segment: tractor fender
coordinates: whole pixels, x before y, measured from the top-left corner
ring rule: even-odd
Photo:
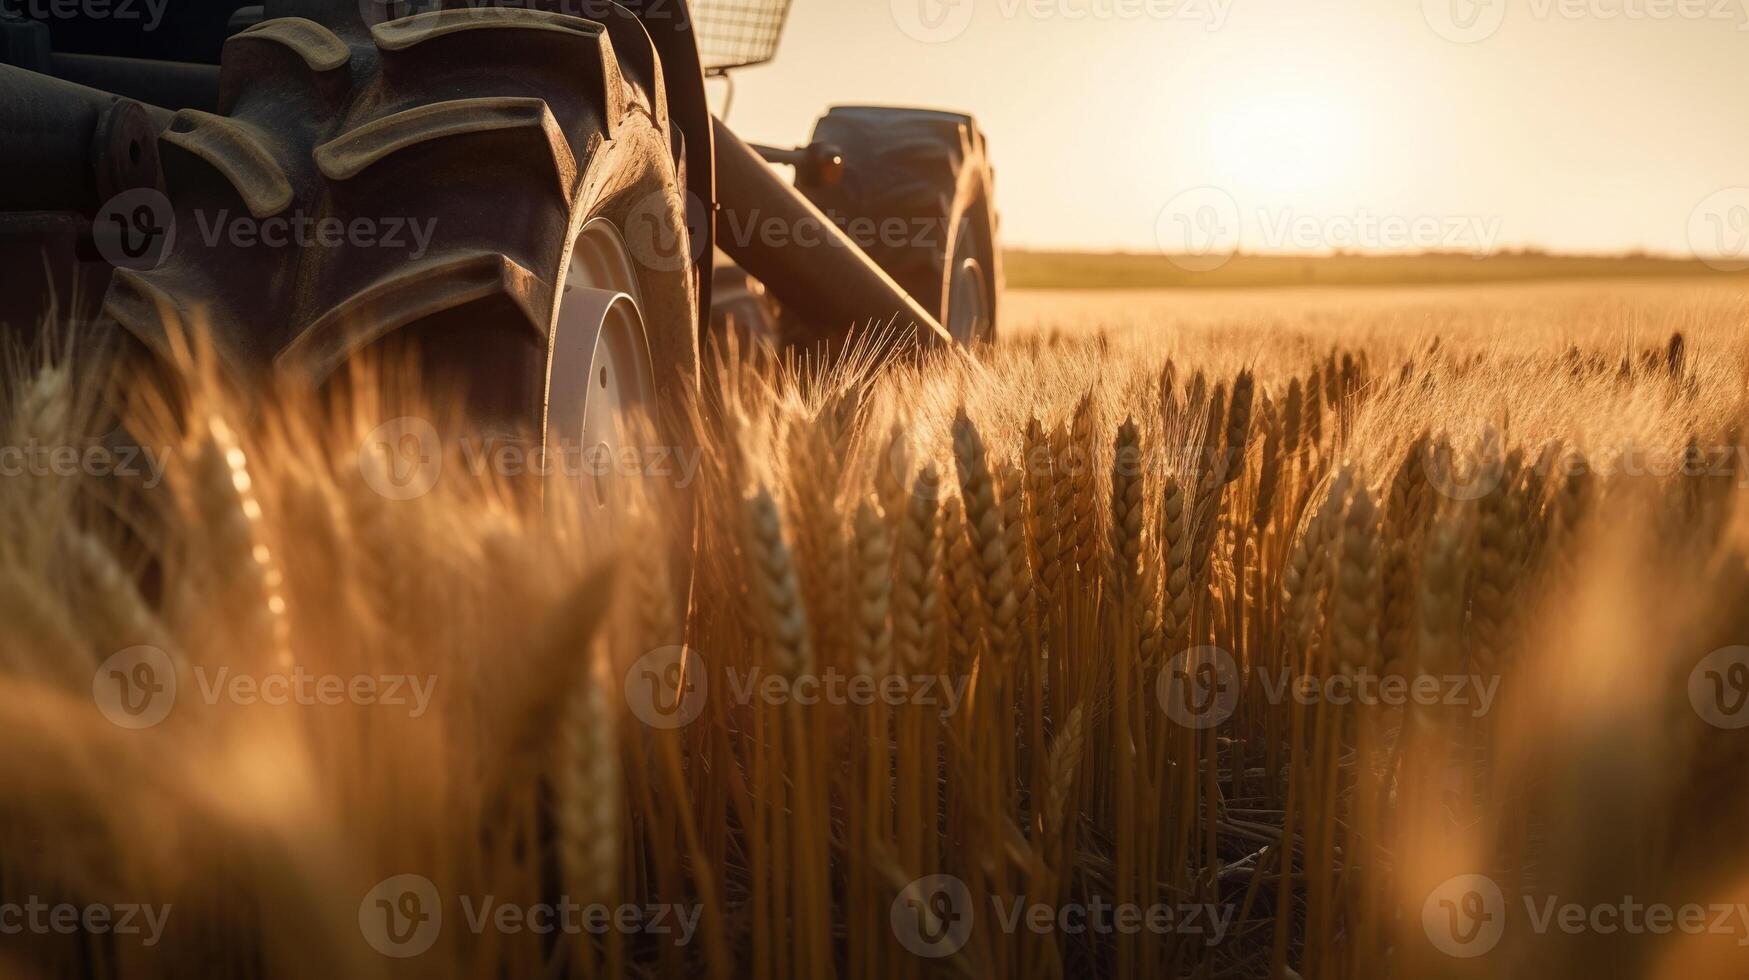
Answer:
[[[680,137],[674,141],[682,156],[681,171],[687,196],[688,229],[700,305],[698,323],[702,326],[710,322],[712,276],[710,259],[715,249],[715,218],[718,207],[712,116],[706,95],[704,70],[688,0],[618,0],[642,21],[661,62],[671,125]]]

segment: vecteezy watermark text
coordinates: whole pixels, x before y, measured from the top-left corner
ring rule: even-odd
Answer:
[[[841,217],[828,209],[824,220],[814,217],[793,220],[776,215],[763,215],[756,209],[728,210],[719,232],[723,238],[722,244],[745,247],[756,242],[768,248],[797,248],[801,249],[843,247],[847,240],[864,251],[873,248],[895,249],[914,248],[933,250],[945,247],[950,231],[948,219],[936,217],[890,217],[879,220],[867,217]],[[843,234],[832,233],[834,227]]]
[[[287,671],[260,675],[233,671],[227,666],[209,672],[204,666],[195,668],[194,673],[202,699],[207,705],[216,705],[222,701],[245,706],[256,705],[280,706],[293,704],[306,706],[375,705],[407,709],[409,718],[421,718],[428,710],[437,682],[437,676],[387,673],[347,675],[311,672],[298,664]]]
[[[1613,899],[1582,901],[1556,893],[1522,894],[1523,922],[1534,935],[1566,934],[1571,935],[1721,935],[1735,937],[1736,946],[1749,946],[1749,903],[1717,902],[1674,903],[1642,900],[1630,894]],[[1463,874],[1444,880],[1429,893],[1422,907],[1422,927],[1433,947],[1457,959],[1483,956],[1494,950],[1506,935],[1515,905],[1508,902],[1499,884],[1484,874]]]
[[[893,21],[908,38],[925,43],[946,43],[965,35],[980,8],[990,10],[1009,22],[1022,19],[1068,23],[1166,21],[1199,24],[1207,31],[1219,31],[1225,24],[1234,0],[890,0]]]
[[[130,445],[110,446],[102,444],[71,445],[67,444],[44,445],[30,439],[22,445],[0,447],[0,477],[48,477],[71,478],[77,476],[138,478],[143,489],[153,490],[162,482],[170,450]]]
[[[687,946],[697,933],[704,906],[696,904],[583,902],[562,894],[554,900],[527,904],[503,901],[493,894],[479,895],[457,895],[462,926],[476,937],[485,933],[588,936],[613,934],[665,936],[676,945]],[[361,900],[358,911],[359,928],[367,943],[382,955],[397,958],[416,957],[431,948],[441,934],[445,917],[443,897],[433,882],[420,874],[399,874],[380,881]]]
[[[461,464],[472,477],[559,477],[569,480],[646,479],[680,491],[692,486],[702,466],[703,449],[698,446],[586,443],[564,438],[550,443],[507,437],[477,438],[469,436],[456,441]],[[363,479],[372,490],[393,501],[419,498],[436,487],[447,464],[444,441],[430,420],[411,415],[384,422],[366,434],[359,447],[358,464]]]
[[[763,703],[770,704],[794,703],[806,706],[822,704],[868,707],[878,703],[889,707],[928,706],[937,709],[942,718],[956,713],[963,699],[971,678],[929,674],[876,674],[844,672],[830,666],[823,672],[791,676],[753,666],[745,669],[728,668],[725,672],[731,697],[739,704]]]
[[[1289,207],[1244,208],[1228,190],[1210,185],[1180,190],[1161,209],[1156,218],[1156,242],[1161,253],[1186,271],[1209,272],[1219,268],[1242,250],[1279,251],[1453,252],[1480,255],[1494,250],[1501,238],[1502,218],[1476,214],[1398,214],[1363,208],[1350,212],[1311,214]]]
[[[1584,20],[1650,23],[1678,21],[1711,21],[1730,24],[1738,31],[1749,29],[1749,5],[1742,0],[1422,0],[1423,17],[1435,33],[1445,40],[1465,44],[1484,41],[1498,33],[1509,17],[1539,21],[1577,21]]]
[[[244,706],[322,706],[357,705],[405,710],[410,718],[421,718],[430,707],[437,683],[437,676],[390,673],[337,674],[311,671],[300,664],[283,671],[253,673],[222,666],[212,670],[204,665],[183,668],[183,673],[192,673],[199,699],[208,707],[222,703]],[[174,659],[163,649],[143,644],[118,651],[98,666],[92,678],[92,696],[101,714],[115,725],[129,729],[151,728],[166,719],[187,687]]]
[[[624,692],[630,711],[651,727],[668,730],[688,725],[702,714],[714,687],[736,706],[793,704],[804,707],[820,705],[925,709],[945,718],[960,710],[971,678],[927,673],[872,673],[827,667],[824,671],[789,674],[753,667],[728,666],[715,679],[705,656],[685,646],[664,646],[647,652],[629,666],[624,679]]]
[[[141,23],[141,30],[148,32],[156,30],[162,21],[169,0],[0,0],[0,16],[40,21],[51,20],[67,20],[123,22],[136,21]]]
[[[419,260],[426,254],[435,231],[437,218],[416,218],[400,216],[342,218],[333,216],[312,216],[300,211],[260,219],[220,208],[216,213],[197,209],[195,217],[201,242],[209,249],[223,244],[236,248],[267,247],[382,249],[404,252],[409,260]]]
[[[653,445],[611,447],[605,444],[586,445],[562,442],[552,446],[509,440],[485,440],[462,439],[460,443],[465,464],[473,475],[482,476],[489,472],[501,476],[640,476],[673,478],[675,488],[684,489],[694,481],[702,463],[703,448]]]
[[[1228,931],[1237,908],[1226,904],[1174,902],[1141,903],[1112,901],[1096,893],[1083,901],[1047,904],[1021,895],[1006,899],[990,895],[990,916],[983,920],[1009,936],[1021,933],[1110,936],[1118,935],[1167,934],[1198,938],[1207,946],[1219,945]],[[925,959],[952,956],[966,945],[979,918],[972,894],[963,880],[951,874],[935,874],[913,880],[895,896],[889,910],[889,920],[896,939],[910,952]]]
[[[1318,704],[1394,708],[1445,706],[1464,709],[1472,717],[1482,717],[1492,710],[1498,694],[1501,676],[1490,674],[1412,675],[1384,673],[1364,667],[1321,675],[1307,674],[1287,668],[1267,669],[1258,665],[1250,671],[1249,679],[1265,704],[1280,705],[1292,702],[1310,707]],[[1172,722],[1200,730],[1222,724],[1236,712],[1246,681],[1234,656],[1220,647],[1204,646],[1181,651],[1167,661],[1156,677],[1156,697]]]
[[[135,903],[95,904],[79,905],[67,902],[50,902],[32,894],[21,901],[0,902],[0,935],[73,935],[81,933],[92,935],[141,936],[140,946],[154,947],[160,940],[172,906]]]
[[[198,209],[193,211],[195,239],[204,249],[231,248],[386,250],[414,261],[425,256],[436,233],[437,218],[388,215],[355,215],[349,218],[330,215],[312,215],[300,210],[259,218],[247,212]],[[109,264],[135,271],[155,270],[174,255],[185,226],[167,197],[155,188],[133,188],[109,198],[99,210],[92,224],[92,241]]]
[[[702,914],[702,906],[666,903],[634,904],[578,903],[562,895],[557,901],[523,905],[501,902],[489,894],[477,900],[464,894],[459,900],[466,925],[470,932],[481,934],[489,930],[509,934],[526,932],[535,934],[604,935],[610,933],[631,934],[674,935],[676,945],[684,946],[692,941]]]

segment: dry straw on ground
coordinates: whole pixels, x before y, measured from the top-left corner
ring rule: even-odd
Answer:
[[[716,370],[684,417],[702,451],[692,609],[675,602],[671,493],[639,496],[610,528],[551,488],[470,476],[455,456],[430,494],[390,501],[360,476],[363,435],[408,404],[366,384],[339,407],[288,395],[244,412],[190,358],[178,400],[133,396],[124,409],[141,442],[171,449],[161,488],[37,474],[2,481],[0,899],[171,905],[161,943],[87,933],[6,935],[0,959],[16,976],[1077,976],[1348,977],[1674,975],[1742,967],[1738,935],[1538,934],[1523,901],[1718,903],[1746,898],[1744,737],[1697,712],[1689,678],[1712,651],[1749,640],[1742,502],[1746,350],[1729,336],[1644,343],[1574,324],[1572,348],[1538,354],[1420,337],[1354,348],[1297,338],[1241,364],[1221,345],[1026,337],[979,357],[802,379],[741,360]],[[260,705],[199,696],[218,668],[249,674],[415,675],[436,680],[429,710],[417,717],[381,704]],[[698,910],[696,935],[469,929],[459,896],[503,902],[670,903]],[[63,358],[18,369],[3,415],[6,446],[80,445],[96,406]],[[178,702],[162,724],[127,731],[93,708],[93,680],[112,653],[144,644],[162,650],[178,674]],[[1218,944],[1208,932],[1005,930],[996,910],[1043,905],[1209,906],[1228,917]],[[421,874],[443,899],[443,928],[425,953],[396,960],[369,943],[360,905],[378,881]],[[1424,914],[1444,881],[1467,873],[1496,883],[1508,923],[1497,945],[1473,960],[1443,953]],[[788,684],[828,674],[942,678],[965,694],[857,704],[735,694],[754,670]],[[1466,695],[1404,706],[1282,696],[1281,678],[1458,681]],[[651,724],[639,692],[673,708],[703,677],[709,686],[688,725]],[[945,912],[972,925],[935,960],[916,955]],[[911,905],[919,879],[956,881],[965,906]]]

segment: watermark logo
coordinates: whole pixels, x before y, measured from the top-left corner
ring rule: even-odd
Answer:
[[[465,927],[476,936],[491,931],[507,934],[530,933],[540,935],[562,934],[602,936],[610,933],[672,936],[676,945],[687,946],[694,938],[703,910],[702,905],[679,905],[668,903],[608,905],[604,903],[580,903],[562,895],[556,901],[523,905],[498,901],[492,894],[477,899],[465,894],[460,899]]]
[[[167,197],[154,188],[134,188],[111,197],[98,212],[92,226],[93,243],[105,261],[117,268],[140,272],[157,269],[173,251],[176,234],[175,214]]]
[[[878,703],[889,707],[936,708],[941,718],[951,717],[960,708],[971,677],[927,674],[848,672],[830,666],[823,672],[808,672],[792,675],[769,671],[755,666],[744,670],[731,667],[725,672],[728,688],[734,703],[744,705],[758,703],[773,705],[793,703],[805,706],[826,705],[868,707]]]
[[[1363,207],[1353,211],[1319,214],[1302,212],[1292,207],[1242,207],[1236,198],[1224,188],[1204,185],[1179,192],[1156,214],[1156,246],[1172,263],[1188,272],[1211,272],[1223,266],[1244,248],[1248,235],[1255,235],[1257,252],[1357,251],[1414,253],[1436,251],[1484,255],[1495,249],[1501,237],[1502,218],[1476,214],[1397,214]]]
[[[567,438],[549,443],[510,436],[463,437],[451,445],[458,451],[452,457],[434,426],[424,418],[409,416],[390,420],[376,427],[361,440],[357,466],[370,489],[391,500],[411,500],[429,493],[437,484],[449,460],[460,464],[462,472],[476,479],[490,475],[502,478],[562,478],[572,483],[582,482],[598,488],[610,481],[648,480],[682,490],[692,486],[702,469],[704,449],[698,446],[590,443]]]
[[[919,42],[935,44],[952,41],[964,35],[971,25],[976,6],[975,0],[891,0],[891,10],[894,21],[905,35]]]
[[[1211,272],[1226,264],[1238,250],[1242,231],[1239,205],[1230,193],[1219,187],[1207,185],[1184,190],[1173,196],[1157,215],[1155,230],[1157,246],[1174,264],[1189,272]]]
[[[706,659],[690,647],[666,646],[648,652],[629,665],[622,684],[627,704],[634,715],[653,728],[666,730],[684,727],[699,718],[714,691],[736,706],[763,705],[767,706],[796,705],[806,708],[825,705],[865,708],[878,704],[897,709],[931,710],[944,719],[956,713],[963,703],[971,678],[936,674],[872,673],[827,667],[824,671],[792,674],[767,670],[758,666],[725,668],[713,682]]]
[[[441,931],[442,923],[441,901],[436,886],[425,876],[409,873],[392,876],[380,882],[365,895],[359,906],[358,919],[360,930],[367,943],[382,955],[394,958],[409,958],[421,955],[434,945]]]
[[[1503,481],[1505,470],[1505,457],[1502,434],[1497,426],[1480,419],[1472,419],[1450,438],[1430,441],[1422,455],[1423,473],[1437,492],[1453,500],[1462,501],[1478,500],[1492,493]]]
[[[580,902],[561,894],[555,900],[524,904],[500,901],[496,895],[459,895],[460,927],[477,937],[488,933],[582,936],[602,936],[610,933],[667,936],[678,946],[687,946],[694,939],[704,910],[701,905]],[[368,944],[384,956],[402,959],[416,957],[431,949],[444,928],[443,899],[435,885],[423,875],[409,873],[392,876],[376,884],[361,901],[358,912],[359,929]]]
[[[604,22],[626,13],[610,0],[453,0],[358,0],[358,9],[367,27],[395,20],[397,31],[410,41],[424,40],[440,27],[456,23],[457,18],[503,22],[504,10],[533,9]],[[682,32],[690,27],[688,5],[682,0],[644,0],[638,5],[637,18],[653,34],[659,26]],[[413,15],[444,11],[447,17],[408,21]]]
[[[196,229],[203,245],[210,249],[222,246],[234,249],[257,247],[311,249],[316,248],[381,249],[403,253],[408,260],[418,260],[427,254],[436,229],[437,219],[400,216],[357,216],[347,219],[334,216],[312,216],[300,210],[260,219],[248,214],[219,209],[215,212],[200,210],[194,212]]]
[[[1039,935],[1098,936],[1152,934],[1197,937],[1207,946],[1218,945],[1226,935],[1238,910],[1231,904],[1115,902],[1095,893],[1083,900],[1061,903],[1038,901],[1021,894],[1005,898],[989,895],[990,915],[984,922],[1009,937],[1028,932]],[[896,896],[890,909],[890,921],[896,938],[910,952],[924,958],[938,959],[958,953],[967,944],[978,917],[966,882],[950,874],[937,874],[915,879]]]
[[[1702,659],[1690,673],[1687,686],[1690,702],[1697,714],[1708,724],[1721,729],[1733,730],[1749,727],[1749,645],[1721,647]]]
[[[92,692],[97,707],[107,720],[121,728],[135,730],[150,728],[162,722],[173,708],[177,697],[177,675],[173,661],[165,651],[154,646],[140,645],[118,651],[100,664],[93,677]]]
[[[903,440],[894,440],[883,454],[883,460],[888,472],[897,484],[907,486],[915,497],[921,500],[939,502],[947,498],[952,478],[943,476],[939,469],[913,469],[916,460],[909,445]],[[1049,467],[1049,459],[1042,464]]]
[[[390,500],[403,501],[421,497],[435,487],[442,472],[443,456],[441,441],[435,428],[427,419],[407,415],[384,422],[367,434],[360,448],[358,463],[362,478],[373,491]]]
[[[504,17],[493,6],[481,0],[468,0],[450,6],[438,0],[359,0],[358,8],[366,25],[373,26],[393,21],[395,32],[409,43],[416,43],[429,37],[439,28],[454,24],[459,18],[478,21]],[[417,16],[440,12],[447,13],[443,18]]]
[[[660,272],[677,272],[691,267],[702,260],[710,222],[710,210],[696,194],[686,193],[683,213],[677,215],[670,196],[666,191],[656,191],[642,198],[633,205],[624,219],[622,233],[627,249],[634,260],[645,268]]]
[[[289,671],[261,674],[234,672],[226,665],[211,671],[205,666],[196,666],[193,671],[201,699],[207,705],[216,705],[222,701],[241,706],[327,706],[354,705],[405,709],[411,719],[422,718],[431,705],[437,684],[436,675],[313,673],[299,664]]]
[[[610,476],[629,481],[641,478],[658,478],[679,490],[692,485],[702,467],[703,448],[661,445],[609,445],[603,442],[585,443],[569,439],[556,440],[553,444],[495,436],[480,440],[468,436],[460,440],[462,463],[475,478],[490,473],[503,477],[562,476],[573,481],[589,476],[595,484]]]
[[[1715,21],[1731,23],[1738,32],[1749,28],[1745,23],[1746,6],[1742,0],[1528,0],[1517,6],[1515,16],[1526,16],[1533,20],[1660,22],[1683,21]],[[1508,0],[1422,0],[1423,17],[1436,34],[1450,42],[1468,44],[1486,40],[1497,34],[1505,19]]]
[[[1410,215],[1379,213],[1363,207],[1351,213],[1305,214],[1291,208],[1260,209],[1256,214],[1264,246],[1269,249],[1310,251],[1320,249],[1382,251],[1460,251],[1479,255],[1492,251],[1499,239],[1502,222],[1499,217],[1470,214],[1422,214]]]
[[[348,704],[406,709],[409,718],[422,718],[431,704],[438,679],[434,675],[370,674],[347,675],[312,673],[299,664],[288,671],[259,674],[237,672],[225,665],[212,670],[203,665],[193,667],[194,689],[201,703],[211,707],[222,702],[242,706],[335,706]],[[152,727],[162,722],[176,705],[183,681],[168,653],[156,647],[141,645],[121,650],[104,661],[93,675],[92,694],[100,713],[117,726],[134,730]]]
[[[624,694],[630,711],[644,723],[655,729],[670,730],[685,727],[703,712],[709,697],[709,675],[702,656],[684,646],[675,645],[656,648],[633,662],[624,677]]]
[[[1178,21],[1201,24],[1210,32],[1223,28],[1234,0],[994,0],[990,7],[1004,19],[1075,23],[1094,22]],[[891,0],[894,21],[907,36],[924,43],[943,43],[957,39],[969,29],[977,6],[976,0]]]
[[[1199,730],[1217,726],[1230,718],[1237,708],[1241,692],[1242,678],[1235,658],[1224,649],[1214,646],[1199,646],[1179,652],[1167,662],[1156,677],[1156,696],[1170,719],[1181,726]]]
[[[1276,705],[1295,703],[1302,705],[1364,706],[1391,709],[1444,706],[1467,709],[1471,717],[1480,718],[1490,711],[1498,696],[1501,676],[1488,674],[1417,674],[1383,673],[1365,668],[1323,674],[1304,673],[1289,667],[1274,669],[1255,665],[1249,672],[1250,687],[1264,704]],[[1217,646],[1201,646],[1181,652],[1168,660],[1155,677],[1157,699],[1170,719],[1180,726],[1199,730],[1219,726],[1233,715],[1247,682],[1232,654]]]
[[[437,218],[359,215],[348,218],[295,211],[262,218],[225,209],[193,211],[195,237],[204,249],[229,248],[312,249],[316,248],[381,249],[402,253],[411,261],[427,255],[436,230]],[[174,252],[178,239],[178,218],[167,197],[155,188],[134,188],[113,196],[100,209],[92,225],[93,241],[102,257],[112,265],[134,271],[158,269]]]
[[[1446,879],[1429,894],[1422,908],[1422,924],[1429,941],[1444,954],[1460,958],[1471,958],[1485,955],[1499,944],[1505,929],[1506,908],[1504,896],[1497,883],[1485,875],[1465,874]]]
[[[1520,895],[1523,913],[1514,928],[1535,935],[1715,935],[1732,937],[1738,947],[1749,946],[1749,903],[1733,902],[1647,902],[1627,893],[1616,899],[1576,901],[1554,893]],[[1483,874],[1463,874],[1447,879],[1430,892],[1421,910],[1424,932],[1437,950],[1456,958],[1474,958],[1490,954],[1502,941],[1510,909],[1497,882]]]
[[[950,874],[935,874],[912,880],[895,898],[891,906],[889,918],[895,936],[902,946],[918,957],[935,959],[951,956],[963,949],[970,937],[974,924],[974,911],[972,897],[964,881]]]
[[[779,215],[763,214],[756,208],[729,210],[718,227],[719,243],[728,249],[745,248],[755,243],[770,249],[795,248],[799,249],[844,248],[847,244],[866,251],[915,249],[924,254],[932,254],[945,248],[951,236],[952,223],[946,218],[891,216],[880,220],[864,216],[846,216],[830,209],[821,215],[792,219]]]
[[[1422,13],[1429,26],[1443,39],[1456,43],[1468,44],[1486,40],[1499,30],[1505,20],[1507,0],[1422,0]]]
[[[1688,216],[1687,235],[1692,254],[1709,266],[1721,272],[1738,272],[1749,268],[1749,187],[1737,186],[1718,190],[1698,203]]]
[[[1005,902],[993,896],[997,927],[1010,936],[1024,930],[1038,934],[1095,935],[1101,936],[1146,934],[1192,936],[1201,937],[1206,946],[1218,945],[1225,936],[1237,911],[1236,906],[1204,903],[1154,903],[1112,902],[1095,893],[1086,900],[1057,904],[1029,902],[1023,894]]]

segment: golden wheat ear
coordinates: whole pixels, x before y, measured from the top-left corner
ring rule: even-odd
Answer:
[[[1114,459],[1111,472],[1110,523],[1108,527],[1108,581],[1123,598],[1131,600],[1139,576],[1143,528],[1143,481],[1141,471],[1141,449],[1139,431],[1132,417],[1118,428],[1114,445]]]
[[[936,584],[941,572],[943,557],[942,541],[937,532],[940,509],[932,489],[939,484],[939,476],[934,464],[926,464],[915,480],[912,493],[900,517],[894,540],[895,570],[892,602],[893,642],[896,660],[902,669],[914,674],[933,668],[932,657],[938,617]]]
[[[1019,605],[1003,514],[984,441],[978,429],[961,406],[954,420],[952,432],[955,463],[959,477],[967,527],[979,565],[981,589],[992,645],[1001,656],[1010,657],[1019,647],[1018,623]]]

